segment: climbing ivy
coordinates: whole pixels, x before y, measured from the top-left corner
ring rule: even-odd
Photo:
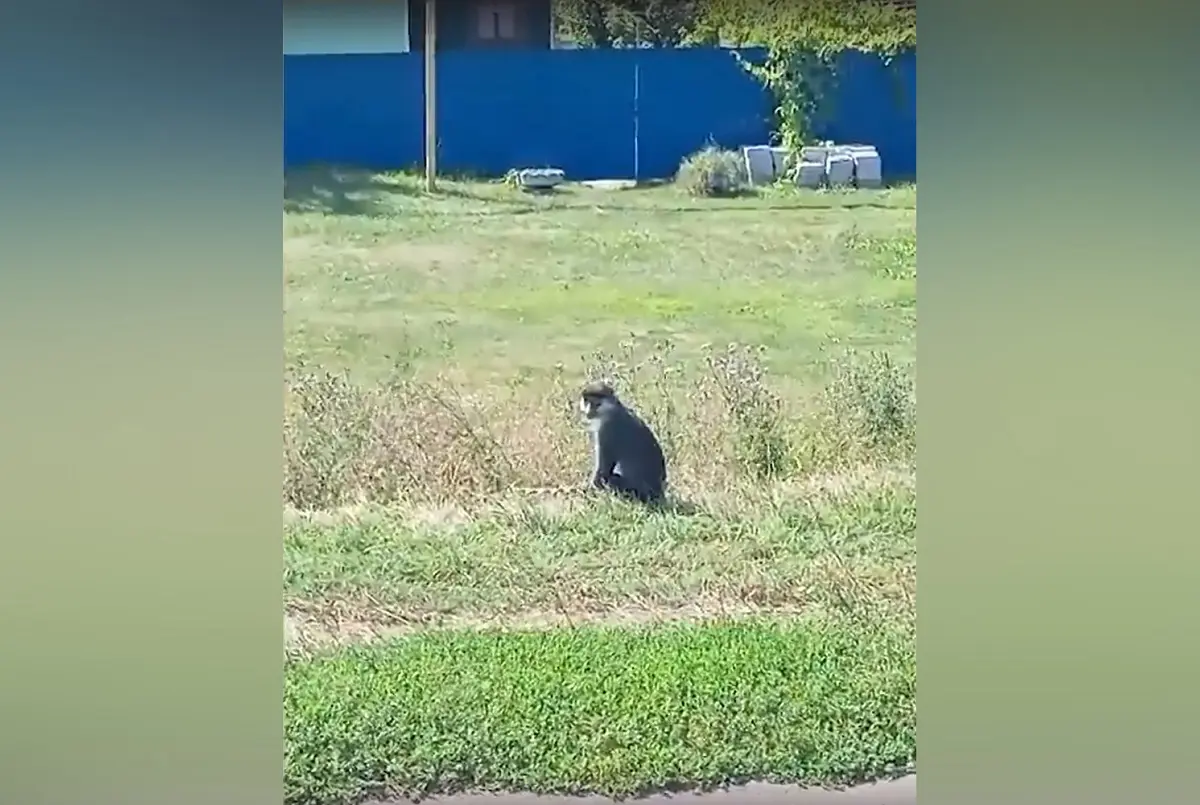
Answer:
[[[888,0],[705,0],[691,38],[695,41],[719,41],[736,45],[765,47],[767,56],[760,64],[752,62],[734,51],[742,66],[763,83],[776,101],[775,113],[780,143],[794,158],[801,146],[812,143],[815,118],[836,79],[835,58],[846,49],[878,54],[888,63],[896,54],[916,46],[916,20],[915,3],[905,7]]]

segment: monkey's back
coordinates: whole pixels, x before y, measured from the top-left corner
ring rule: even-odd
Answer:
[[[642,418],[628,408],[624,408],[626,416],[621,424],[622,438],[627,446],[625,453],[634,460],[629,461],[623,455],[620,462],[622,474],[635,475],[647,481],[654,481],[661,485],[666,479],[666,466],[665,457],[660,443],[652,429]]]

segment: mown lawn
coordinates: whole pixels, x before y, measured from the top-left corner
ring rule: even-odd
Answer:
[[[590,628],[519,633],[436,633],[292,664],[285,675],[286,748],[285,801],[313,805],[387,793],[408,796],[464,790],[510,790],[627,795],[685,783],[697,787],[757,778],[817,783],[846,782],[883,777],[909,766],[915,755],[915,669],[908,634],[809,619],[786,625],[759,624],[681,625],[644,630]]]

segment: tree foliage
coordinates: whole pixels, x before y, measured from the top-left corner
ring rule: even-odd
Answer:
[[[847,50],[875,53],[889,61],[896,54],[916,46],[916,14],[914,5],[877,0],[705,0],[690,35],[691,42],[720,42],[744,46],[760,46],[766,50],[766,59],[757,63],[738,56],[743,66],[766,86],[776,101],[775,113],[780,143],[794,155],[812,140],[813,123],[836,77],[836,57]]]
[[[693,40],[792,49],[799,47],[821,56],[849,50],[891,54],[916,46],[916,7],[902,5],[886,0],[701,0],[695,23],[691,27]]]
[[[634,46],[638,44],[656,46],[678,46],[688,39],[692,27],[699,17],[704,0],[554,0],[556,34],[583,47],[609,48]]]
[[[734,51],[745,69],[761,81],[773,95],[779,142],[793,154],[811,141],[815,121],[836,78],[836,57],[844,51],[854,50],[878,54],[886,60],[916,45],[916,4],[894,0],[553,0],[557,33],[583,47],[626,47],[641,43],[656,46],[700,45],[755,46],[765,49],[765,61],[750,61]]]

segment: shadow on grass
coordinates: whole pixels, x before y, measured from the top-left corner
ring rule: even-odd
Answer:
[[[685,499],[673,494],[668,494],[664,500],[652,506],[654,510],[660,513],[686,517],[691,517],[708,513],[701,505],[694,501]]]
[[[428,195],[423,188],[420,178],[402,174],[388,174],[362,169],[321,166],[309,166],[285,171],[285,182],[283,198],[285,212],[351,216],[378,217],[396,214],[393,202],[397,197],[421,198]],[[443,197],[480,198],[476,195],[442,183],[435,194]]]
[[[323,167],[309,167],[286,171],[283,201],[286,212],[316,212],[334,215],[366,216],[371,217],[385,214],[388,198],[396,194],[413,195],[416,189],[390,181],[385,177],[369,171]]]

